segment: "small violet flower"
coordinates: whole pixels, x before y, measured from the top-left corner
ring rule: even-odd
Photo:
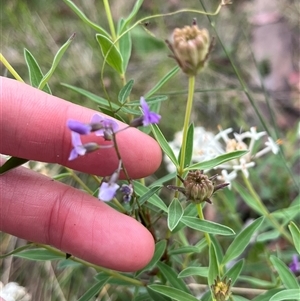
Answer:
[[[92,129],[91,125],[87,124],[85,124],[76,120],[73,120],[71,119],[67,121],[67,127],[73,132],[75,132],[82,135],[85,135],[90,133]]]
[[[103,182],[100,187],[98,197],[101,200],[105,202],[111,201],[114,197],[116,193],[116,192],[120,186],[118,184],[114,183],[109,183]]]
[[[71,133],[73,149],[72,149],[68,159],[70,161],[75,159],[79,156],[82,156],[89,152],[91,152],[97,150],[99,147],[99,145],[95,143],[90,143],[82,144],[80,137],[80,136],[77,132],[73,132],[73,130]]]
[[[300,263],[298,259],[298,256],[297,255],[293,255],[293,259],[289,266],[289,268],[293,273],[297,273],[300,272]]]
[[[112,134],[117,132],[117,131],[119,128],[118,124],[115,120],[107,118],[105,118],[98,114],[94,114],[91,120],[91,125],[97,125],[95,124],[101,125],[101,128],[97,129],[95,132],[96,136],[101,136],[105,138],[105,140],[112,140]]]
[[[140,99],[140,103],[143,113],[143,115],[142,116],[135,119],[130,123],[130,126],[134,127],[143,126],[147,126],[151,124],[156,124],[160,122],[161,116],[155,112],[150,111],[150,109],[144,97],[141,97]]]

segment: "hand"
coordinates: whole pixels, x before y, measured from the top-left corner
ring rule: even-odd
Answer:
[[[140,223],[130,217],[116,211],[101,201],[85,193],[23,167],[19,167],[0,176],[0,188],[1,192],[0,207],[0,230],[30,241],[52,245],[65,252],[95,264],[105,267],[122,271],[132,271],[140,269],[147,264],[153,255],[154,243],[152,236]],[[118,161],[114,148],[103,149],[78,158],[73,161],[67,161],[72,147],[70,131],[66,128],[66,121],[70,118],[88,123],[94,111],[71,103],[50,95],[14,80],[0,77],[0,102],[2,111],[1,126],[0,153],[32,160],[60,164],[87,173],[104,176],[111,175],[118,165]],[[161,161],[161,152],[159,146],[153,139],[134,128],[129,128],[117,134],[117,141],[123,161],[131,178],[141,178],[154,172],[158,167]],[[102,138],[98,137],[97,142],[101,144]],[[126,124],[119,123],[121,128]]]

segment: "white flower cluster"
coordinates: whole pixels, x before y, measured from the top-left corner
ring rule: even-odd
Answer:
[[[31,297],[30,295],[24,287],[18,285],[18,283],[14,282],[10,282],[8,283],[4,286],[2,282],[0,282],[0,300],[11,301],[31,301]]]
[[[254,155],[254,148],[257,141],[268,134],[265,132],[257,132],[255,127],[251,127],[250,130],[242,133],[233,133],[233,129],[230,128],[223,130],[219,127],[219,133],[215,135],[212,133],[207,131],[202,127],[194,127],[194,136],[192,160],[192,164],[209,160],[223,154],[238,150],[248,150],[248,153],[239,159],[230,161],[224,164],[215,167],[215,169],[221,169],[221,175],[217,178],[230,184],[237,176],[238,171],[241,171],[248,179],[249,175],[248,169],[255,166],[255,162],[251,160],[258,158],[271,151],[275,154],[278,154],[280,141],[276,142],[275,143],[271,137],[267,137],[267,141],[265,141],[264,148],[261,149]],[[175,139],[169,143],[176,157],[178,157],[182,141],[182,131],[175,133]],[[170,172],[175,172],[176,168],[167,156],[165,156],[166,169]],[[228,137],[231,133],[232,138]]]

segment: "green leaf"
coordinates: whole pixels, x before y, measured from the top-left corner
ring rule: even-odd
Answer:
[[[150,297],[151,295],[151,301],[173,301],[170,298],[161,294],[156,292],[157,291],[152,290],[148,287],[146,287],[147,291],[149,295]]]
[[[181,278],[193,276],[200,276],[206,278],[208,277],[208,267],[187,267],[178,274],[178,278]]]
[[[244,264],[244,259],[237,261],[227,272],[226,272],[224,276],[227,276],[227,278],[230,278],[232,282],[231,283],[232,287],[238,278],[243,268]]]
[[[152,89],[145,94],[145,98],[147,98],[154,94],[156,92],[177,73],[180,69],[178,66],[176,66],[161,79]]]
[[[175,248],[177,249],[169,250],[168,253],[170,255],[176,255],[192,253],[192,254],[196,253],[200,253],[201,251],[201,249],[199,247],[195,246],[182,246],[184,247]]]
[[[189,291],[183,280],[178,278],[178,276],[176,272],[171,267],[166,264],[162,262],[157,262],[157,266],[161,272],[170,284],[174,287],[178,289],[187,293],[189,293]]]
[[[144,0],[137,0],[135,3],[135,4],[130,14],[129,15],[124,21],[121,27],[120,28],[120,33],[121,33],[125,30],[127,26],[135,16],[139,10]]]
[[[202,220],[196,217],[184,216],[181,218],[181,222],[185,224],[187,226],[193,229],[204,232],[216,235],[234,235],[235,233],[232,229],[226,226],[216,223],[210,221]]]
[[[249,276],[245,276],[241,275],[243,276],[239,276],[239,281],[245,282],[250,285],[256,287],[267,289],[275,288],[276,284],[275,282],[270,282],[262,279],[256,278]]]
[[[0,255],[0,259],[6,258],[7,257],[18,253],[33,246],[33,243],[28,243],[30,244],[27,244],[23,246],[17,248],[10,252],[3,255]]]
[[[259,242],[263,242],[272,240],[276,240],[280,235],[280,234],[276,229],[274,230],[273,230],[259,234],[257,237],[256,241]]]
[[[130,32],[129,31],[121,37],[118,42],[119,44],[119,50],[122,56],[123,60],[123,69],[125,73],[128,66],[129,60],[131,56],[132,48],[132,41]],[[121,28],[123,25],[124,21],[125,20],[121,19]]]
[[[235,189],[236,189],[243,199],[247,205],[255,211],[257,212],[261,215],[263,215],[263,213],[262,208],[258,205],[256,201],[247,191],[247,190],[236,182],[234,182],[233,185]]]
[[[31,85],[32,86],[37,88],[39,85],[44,75],[43,74],[36,60],[32,54],[25,48],[24,51],[24,55],[26,63],[28,68],[30,81]],[[47,93],[50,94],[52,94],[50,88],[48,84],[46,84],[42,90]]]
[[[70,89],[73,91],[78,93],[86,97],[92,101],[100,105],[101,106],[106,107],[110,109],[110,103],[112,108],[112,109],[117,110],[119,109],[119,106],[113,103],[111,103],[106,99],[103,98],[88,91],[74,86],[68,84],[62,83],[61,85]]]
[[[211,243],[209,247],[209,261],[208,276],[208,280],[209,288],[214,282],[214,281],[219,274],[219,265],[216,253],[215,247],[213,243]]]
[[[58,65],[65,52],[68,48],[73,40],[75,36],[75,33],[71,35],[71,36],[64,45],[61,46],[61,47],[56,54],[53,60],[50,70],[46,73],[42,79],[39,84],[38,89],[43,90],[43,89],[50,79]]]
[[[228,248],[224,257],[222,261],[222,265],[224,265],[230,261],[238,257],[245,249],[249,243],[254,233],[258,230],[262,223],[264,219],[264,217],[260,217],[253,222],[248,226],[241,231],[235,238]]]
[[[160,146],[165,154],[166,155],[167,155],[177,168],[178,165],[178,162],[175,156],[173,151],[169,145],[167,141],[157,125],[155,124],[151,124],[152,132]]]
[[[234,151],[234,152],[223,154],[213,159],[205,161],[199,163],[193,164],[185,169],[185,171],[199,169],[203,170],[206,169],[211,169],[231,160],[236,159],[246,154],[249,151]]]
[[[68,0],[63,0],[82,21],[90,27],[92,28],[103,35],[108,37],[109,38],[110,36],[104,29],[95,23],[89,20],[86,16],[72,1]]]
[[[184,167],[186,167],[190,165],[193,153],[194,132],[194,125],[193,123],[189,126],[187,134],[186,148],[184,162]],[[180,165],[181,154],[182,146],[181,148],[178,157],[178,161]]]
[[[106,62],[120,74],[124,74],[123,63],[123,59],[118,49],[114,44],[108,37],[101,34],[96,34],[96,38],[100,46],[102,54]]]
[[[162,240],[155,244],[155,251],[153,256],[151,260],[147,265],[147,266],[142,269],[136,273],[135,277],[137,277],[141,274],[146,271],[152,270],[163,255],[165,251],[167,244],[166,240]]]
[[[41,261],[52,260],[65,259],[65,256],[61,254],[56,253],[46,249],[32,249],[25,251],[16,254],[13,256],[30,260]]]
[[[289,289],[277,293],[271,297],[270,301],[275,301],[292,300],[300,300],[300,289]]]
[[[150,189],[143,185],[139,182],[137,181],[133,181],[136,194],[140,196],[141,196],[142,202],[144,202],[146,201],[165,212],[169,211],[166,205],[160,197],[156,194],[155,193],[160,187],[159,188],[155,187],[153,187]],[[148,195],[144,195],[147,193],[148,193]]]
[[[292,221],[291,221],[288,227],[289,227],[289,229],[291,233],[293,239],[294,245],[299,255],[300,253],[300,231],[296,224]]]
[[[105,279],[96,283],[87,290],[78,300],[79,301],[88,301],[92,299],[94,300],[95,295],[97,295],[101,290],[107,282],[109,278],[108,276],[107,279]]]
[[[24,164],[30,160],[16,157],[12,157],[5,161],[4,163],[1,167],[0,165],[0,175],[3,174],[8,171]]]
[[[131,80],[127,82],[124,87],[123,86],[119,93],[118,97],[118,101],[122,104],[124,104],[125,103],[127,99],[130,95],[134,82],[134,80]]]
[[[175,300],[180,301],[198,301],[200,300],[196,298],[190,294],[183,291],[182,290],[167,286],[163,285],[156,284],[152,284],[147,287],[161,294],[169,297]]]
[[[290,289],[299,289],[300,287],[297,280],[295,276],[286,265],[285,263],[275,256],[271,255],[273,256],[270,256],[270,259],[273,265],[277,271],[280,278],[285,288]]]
[[[277,293],[283,290],[284,289],[280,289],[276,288],[277,289],[272,289],[267,291],[267,292],[256,297],[251,301],[270,301],[270,298],[276,294]]]
[[[181,205],[181,204],[177,198],[174,198],[168,208],[168,217],[167,224],[168,222],[168,227],[170,230],[171,231],[176,227],[180,220],[183,215],[184,210],[183,209]]]

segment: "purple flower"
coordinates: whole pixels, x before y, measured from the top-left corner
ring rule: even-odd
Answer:
[[[294,273],[296,273],[300,272],[300,262],[298,261],[298,257],[297,255],[293,255],[293,259],[289,266],[289,269]]]
[[[72,131],[82,135],[85,135],[90,133],[92,129],[91,125],[87,124],[85,124],[81,122],[74,120],[71,119],[67,121],[67,127]]]
[[[80,137],[80,136],[77,132],[73,132],[73,130],[71,133],[73,149],[71,151],[70,155],[68,159],[70,161],[76,159],[79,155],[81,156],[85,155],[85,154],[96,150],[99,149],[99,145],[96,143],[91,142],[91,143],[82,144]]]
[[[98,114],[96,114],[92,117],[91,122],[92,127],[97,124],[101,124],[101,128],[95,131],[96,136],[102,136],[107,140],[112,140],[111,137],[113,133],[116,133],[119,127],[117,122],[115,120],[107,118],[105,118]]]
[[[154,112],[151,112],[149,107],[144,97],[141,97],[140,100],[140,104],[142,108],[143,112],[143,125],[146,126],[147,126],[151,124],[157,124],[161,118],[162,117],[158,114]]]
[[[113,199],[116,193],[116,192],[120,186],[119,185],[115,183],[111,183],[103,182],[100,187],[98,197],[101,200],[105,202],[107,202]]]
[[[83,146],[81,141],[80,136],[77,132],[73,132],[73,130],[71,133],[73,149],[72,149],[69,157],[68,160],[73,160],[77,158],[79,154],[80,155],[82,156],[86,154],[86,150]]]

